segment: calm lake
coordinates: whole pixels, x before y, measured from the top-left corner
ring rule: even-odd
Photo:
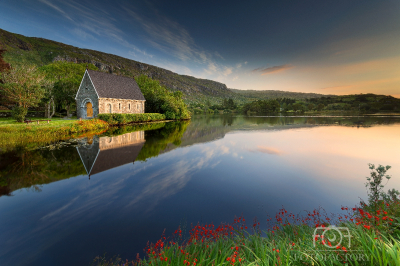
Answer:
[[[274,216],[282,206],[296,214],[322,207],[329,213],[339,213],[341,206],[354,206],[362,199],[367,199],[364,184],[369,173],[368,163],[392,165],[388,173],[393,177],[386,187],[400,189],[400,117],[252,117],[218,116],[196,116],[189,122],[175,122],[120,128],[115,128],[99,136],[91,136],[29,151],[22,149],[0,155],[0,265],[89,265],[96,256],[106,254],[108,258],[117,255],[124,259],[134,259],[137,253],[143,254],[147,241],[154,242],[158,240],[165,229],[166,236],[171,235],[179,225],[189,228],[191,224],[233,222],[234,217],[242,215],[250,222],[254,217],[258,218],[263,229],[267,229],[266,218]]]

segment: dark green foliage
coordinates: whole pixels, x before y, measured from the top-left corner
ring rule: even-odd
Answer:
[[[80,159],[79,155],[74,147],[65,147],[62,149],[53,149],[55,150],[43,149],[29,150],[24,147],[19,147],[11,151],[1,154],[0,155],[0,161],[5,163],[0,164],[0,196],[5,195],[9,195],[14,191],[23,188],[31,188],[37,191],[40,191],[40,185],[49,183],[75,176],[85,174],[85,170]]]
[[[359,94],[355,95],[334,96],[328,97],[312,98],[306,101],[317,105],[317,110],[321,111],[322,109],[336,111],[348,111],[368,113],[373,113],[383,111],[383,112],[392,111],[396,112],[400,111],[400,99],[390,96],[370,94]]]
[[[15,106],[12,110],[12,117],[18,122],[23,122],[27,113],[28,109],[21,106]]]
[[[324,109],[325,105],[321,103],[319,105],[318,103],[317,109],[318,111],[322,111]]]
[[[292,105],[293,110],[294,112],[301,111],[299,112],[304,112],[304,108],[305,109],[303,105],[300,103],[296,103]]]
[[[85,72],[86,68],[93,70],[98,70],[93,64],[85,64],[83,63],[79,64],[68,62],[56,62],[44,66],[39,69],[46,77],[50,81],[54,82],[54,87],[47,93],[54,96],[55,100],[58,105],[66,108],[69,115],[71,105],[75,103],[75,97],[77,92],[79,88],[80,83]],[[46,95],[45,100],[46,102],[50,95]]]
[[[245,113],[249,112],[262,113],[275,113],[280,111],[280,106],[278,101],[276,100],[257,100],[259,101],[254,101],[243,106],[242,111]]]
[[[236,109],[237,107],[236,103],[234,102],[232,98],[228,98],[230,99],[224,99],[223,102],[223,107],[224,109],[228,109],[233,110],[231,109]]]
[[[146,112],[155,113],[160,113],[165,114],[167,119],[190,119],[190,114],[188,110],[186,105],[182,99],[182,93],[178,91],[174,92],[168,91],[165,87],[161,86],[157,80],[153,80],[145,75],[138,76],[140,77],[135,78],[146,100],[145,104],[145,108]]]
[[[172,121],[174,122],[165,123],[165,126],[157,130],[145,131],[145,137],[146,141],[138,156],[136,160],[140,161],[144,161],[152,157],[156,157],[162,152],[166,150],[169,145],[180,146],[182,137],[187,128],[191,121]]]
[[[166,116],[162,114],[156,113],[133,114],[118,114],[114,113],[116,114],[100,114],[99,113],[98,118],[106,122],[110,125],[120,125],[138,122],[143,122],[156,121],[165,120]]]
[[[143,131],[156,130],[164,127],[165,126],[165,122],[159,122],[157,123],[152,123],[136,124],[132,124],[124,126],[118,127],[112,127],[107,130],[108,131],[101,135],[103,136],[113,136],[120,135],[136,131]]]

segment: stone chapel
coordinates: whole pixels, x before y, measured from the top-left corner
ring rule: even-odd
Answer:
[[[87,119],[88,118],[95,118],[98,114],[107,113],[145,113],[145,99],[135,79],[86,69],[79,88],[75,98],[77,109],[77,118]]]

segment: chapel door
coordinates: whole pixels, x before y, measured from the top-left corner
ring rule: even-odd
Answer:
[[[93,117],[93,112],[92,103],[88,102],[86,105],[87,115],[87,117]]]
[[[110,114],[112,110],[111,109],[111,104],[108,104],[108,111]]]

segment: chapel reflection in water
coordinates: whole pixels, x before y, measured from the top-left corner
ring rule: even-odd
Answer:
[[[86,171],[89,176],[130,163],[134,163],[142,148],[145,142],[144,131],[137,131],[135,132],[127,133],[122,135],[114,136],[105,136],[101,137],[95,136],[84,138],[80,141],[80,145],[76,148],[78,152]]]

